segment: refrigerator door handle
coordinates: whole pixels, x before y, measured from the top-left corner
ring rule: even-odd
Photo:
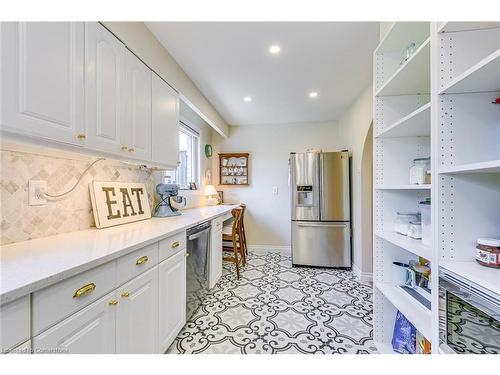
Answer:
[[[301,227],[331,227],[344,228],[348,227],[348,223],[339,224],[321,223],[306,223],[308,224],[303,223],[299,223],[298,226]]]

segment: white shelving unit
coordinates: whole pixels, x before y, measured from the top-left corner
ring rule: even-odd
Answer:
[[[433,247],[424,246],[421,241],[396,233],[393,228],[395,219],[398,211],[419,211],[418,203],[431,195],[433,184],[423,185],[409,185],[409,171],[414,159],[431,156],[431,145],[430,58],[431,52],[430,23],[420,22],[396,22],[374,52],[374,234],[374,338],[379,351],[383,353],[392,353],[392,337],[396,314],[398,310],[432,343],[432,311],[398,286],[394,285],[392,280],[393,262],[407,262],[421,258],[431,261],[431,267],[435,258]],[[395,60],[400,60],[401,51],[412,42],[416,44],[417,48],[411,57],[402,64],[395,64]]]
[[[494,298],[500,299],[500,271],[479,265],[475,260],[475,249],[477,238],[484,237],[500,238],[500,130],[500,105],[494,104],[495,98],[500,97],[500,22],[449,22],[434,28],[431,34],[431,48],[436,51],[430,65],[434,83],[431,89],[431,136],[435,136],[436,142],[432,148],[437,177],[434,181],[436,188],[433,192],[433,226],[435,234],[434,246],[439,266],[466,280]],[[438,339],[438,311],[433,311],[433,338]],[[438,282],[436,274],[432,281]]]
[[[500,94],[500,22],[446,22],[440,23],[396,22],[374,52],[374,239],[374,338],[380,353],[393,353],[391,343],[395,317],[398,310],[432,343],[432,353],[439,353],[438,308],[439,267],[444,268],[465,279],[495,297],[500,298],[500,271],[479,265],[474,259],[476,242],[479,237],[500,237],[500,105],[493,103]],[[431,306],[430,310],[392,282],[392,263],[418,259],[420,257],[430,260],[432,272]],[[433,234],[431,246],[424,246],[421,242],[393,232],[393,222],[397,211],[418,211],[418,202],[430,196],[432,201],[431,209]],[[408,185],[408,171],[414,158],[431,156],[432,185]],[[412,41],[419,47],[404,64],[399,64],[401,52]]]

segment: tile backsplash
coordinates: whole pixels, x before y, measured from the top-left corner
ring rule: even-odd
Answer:
[[[56,195],[66,191],[74,186],[81,174],[93,159],[45,156],[31,153],[0,150],[1,177],[0,181],[1,245],[73,231],[84,230],[95,226],[91,204],[88,185],[92,180],[107,181],[141,182],[146,184],[148,195],[152,209],[154,204],[154,193],[155,180],[153,174],[150,170],[141,170],[137,167],[114,160],[102,160],[93,165],[72,192],[58,199],[48,200],[44,206],[28,206],[28,180],[43,180],[47,182],[47,194]]]

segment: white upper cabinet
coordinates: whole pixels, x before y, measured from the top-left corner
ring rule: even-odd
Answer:
[[[123,134],[123,144],[127,146],[127,151],[131,157],[146,160],[151,160],[151,74],[151,70],[131,52],[127,49],[126,54],[126,81],[125,92],[127,96],[127,100],[126,125]]]
[[[1,23],[1,30],[2,102],[1,121],[3,129],[16,133],[78,145],[84,144],[84,91],[83,87],[84,75],[84,24],[69,22],[23,22],[19,23]]]
[[[186,251],[183,250],[159,264],[159,338],[159,344],[158,348],[160,353],[164,353],[172,343],[177,335],[184,325],[186,321]]]
[[[112,153],[124,154],[129,148],[122,144],[122,132],[125,126],[126,116],[125,71],[126,47],[101,25],[97,23],[86,23],[85,32],[85,64],[86,68],[85,83],[85,99],[87,134],[87,143],[89,148]]]
[[[124,354],[157,354],[158,334],[158,266],[155,267],[135,278],[118,289],[119,299],[119,307],[117,313],[117,321],[116,325],[117,329],[117,353]]]
[[[152,72],[152,160],[167,166],[177,167],[179,151],[179,94],[174,90],[156,74]]]

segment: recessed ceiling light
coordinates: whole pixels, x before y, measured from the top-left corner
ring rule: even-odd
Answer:
[[[246,97],[245,97],[242,99],[246,102],[252,102],[252,98],[248,96]]]
[[[269,52],[272,54],[277,54],[279,53],[281,49],[280,46],[276,45],[272,45],[271,47],[270,45]]]
[[[318,93],[314,91],[312,92],[310,92],[309,95],[310,98],[316,98],[318,95]]]

